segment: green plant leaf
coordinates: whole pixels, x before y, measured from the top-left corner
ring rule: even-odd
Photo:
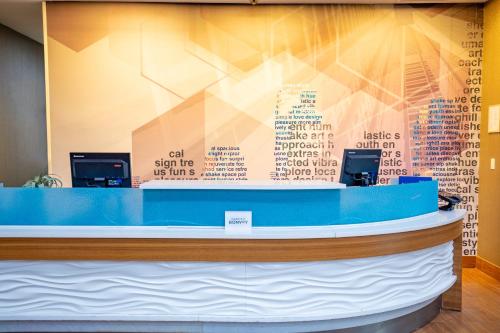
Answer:
[[[24,187],[33,187],[38,188],[36,187],[45,188],[58,187],[62,187],[62,181],[55,175],[49,175],[51,174],[45,175],[41,174],[37,176],[36,176],[32,179],[27,181],[23,186]]]

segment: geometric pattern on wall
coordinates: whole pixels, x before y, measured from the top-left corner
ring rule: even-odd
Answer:
[[[479,60],[481,36],[482,8],[477,5],[450,4],[417,6],[407,5],[292,5],[280,6],[147,4],[127,3],[77,3],[51,2],[47,5],[47,43],[49,59],[51,169],[69,185],[70,175],[68,156],[69,151],[132,151],[132,172],[139,182],[158,177],[156,163],[170,159],[169,153],[181,152],[184,159],[192,162],[193,178],[204,178],[209,167],[226,171],[235,163],[239,164],[244,179],[274,179],[281,162],[287,171],[310,172],[309,178],[320,177],[320,172],[328,171],[337,181],[343,149],[348,147],[383,148],[386,152],[381,170],[384,180],[402,173],[437,176],[442,188],[453,190],[455,184],[477,181],[477,166],[462,161],[473,160],[479,151],[479,113],[477,107],[481,89],[466,81],[479,75],[470,61]],[[313,148],[288,149],[285,160],[279,162],[281,142],[294,142],[290,133],[280,133],[280,116],[290,120],[297,116],[313,118],[321,127],[306,130],[308,138],[295,140]],[[477,209],[475,188],[466,193],[469,212]],[[298,157],[300,151],[309,152],[309,157]],[[224,150],[228,157],[214,158]],[[315,140],[313,135],[323,135],[323,139]],[[436,127],[443,135],[436,135]]]

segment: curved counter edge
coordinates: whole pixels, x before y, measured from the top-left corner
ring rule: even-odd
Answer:
[[[4,237],[0,238],[0,260],[131,260],[154,261],[198,261],[221,262],[271,262],[314,261],[361,258],[387,255],[424,249],[457,239],[462,234],[462,222],[461,220],[444,225],[426,229],[397,233],[369,236],[341,237],[298,239],[205,239],[183,238],[153,239],[131,238],[12,238]]]
[[[346,333],[345,329],[349,329],[349,333],[373,332],[383,324],[386,329],[385,333],[401,333],[405,330],[412,332],[428,323],[439,314],[441,307],[440,297],[432,301],[397,310],[387,313],[364,317],[354,320],[356,327],[352,327],[353,322],[350,317],[343,320],[330,320],[299,322],[268,323],[264,325],[260,322],[249,322],[245,323],[237,322],[190,322],[138,321],[130,322],[122,321],[70,320],[42,320],[12,320],[0,321],[0,332],[69,332],[76,326],[83,332],[94,332],[98,331],[109,332],[137,332],[164,333],[168,332],[175,333],[181,332],[188,333],[239,333],[243,331],[255,333],[270,333],[283,332],[292,333],[317,332]]]
[[[332,237],[332,238],[379,235],[427,229],[450,224],[462,219],[467,211],[459,209],[447,212],[440,211],[409,218],[377,222],[343,225],[300,227],[254,227],[250,235],[229,235],[225,233],[224,227],[201,227],[135,226],[48,226],[26,225],[0,225],[0,238],[115,238],[181,238],[204,239],[300,239]]]
[[[428,323],[440,313],[441,305],[441,299],[437,298],[432,301],[393,311],[389,313],[380,314],[373,316],[359,318],[359,322],[355,321],[356,326],[352,327],[352,318],[341,320],[330,320],[286,323],[268,323],[264,325],[259,322],[251,323],[217,322],[181,322],[137,321],[131,323],[123,321],[86,321],[82,320],[74,321],[68,320],[64,321],[10,320],[0,322],[0,332],[68,332],[77,325],[84,332],[94,332],[98,331],[113,332],[146,332],[155,333],[159,332],[210,333],[240,333],[244,331],[255,333],[267,333],[286,332],[290,333],[317,332],[346,333],[345,329],[349,329],[349,333],[375,332],[383,324],[385,328],[385,333],[401,333],[405,331],[412,332]]]

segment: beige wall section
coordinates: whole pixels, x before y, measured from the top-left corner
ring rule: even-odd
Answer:
[[[500,0],[494,0],[486,3],[484,14],[484,38],[482,104],[481,139],[480,180],[479,205],[479,228],[478,255],[500,267],[500,150],[500,133],[488,134],[488,109],[490,105],[500,104]],[[490,170],[490,158],[496,158],[496,170]]]

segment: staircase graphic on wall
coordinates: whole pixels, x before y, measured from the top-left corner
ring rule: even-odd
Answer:
[[[426,158],[426,147],[428,143],[426,138],[429,131],[427,121],[429,114],[429,105],[432,99],[440,97],[441,93],[437,81],[435,71],[439,69],[439,64],[430,64],[431,54],[439,53],[439,48],[424,36],[408,28],[406,36],[407,39],[405,57],[404,74],[404,94],[406,102],[405,106],[406,112],[406,127],[409,134],[407,144],[408,157],[407,164],[415,175],[424,172],[428,169],[429,163]]]

